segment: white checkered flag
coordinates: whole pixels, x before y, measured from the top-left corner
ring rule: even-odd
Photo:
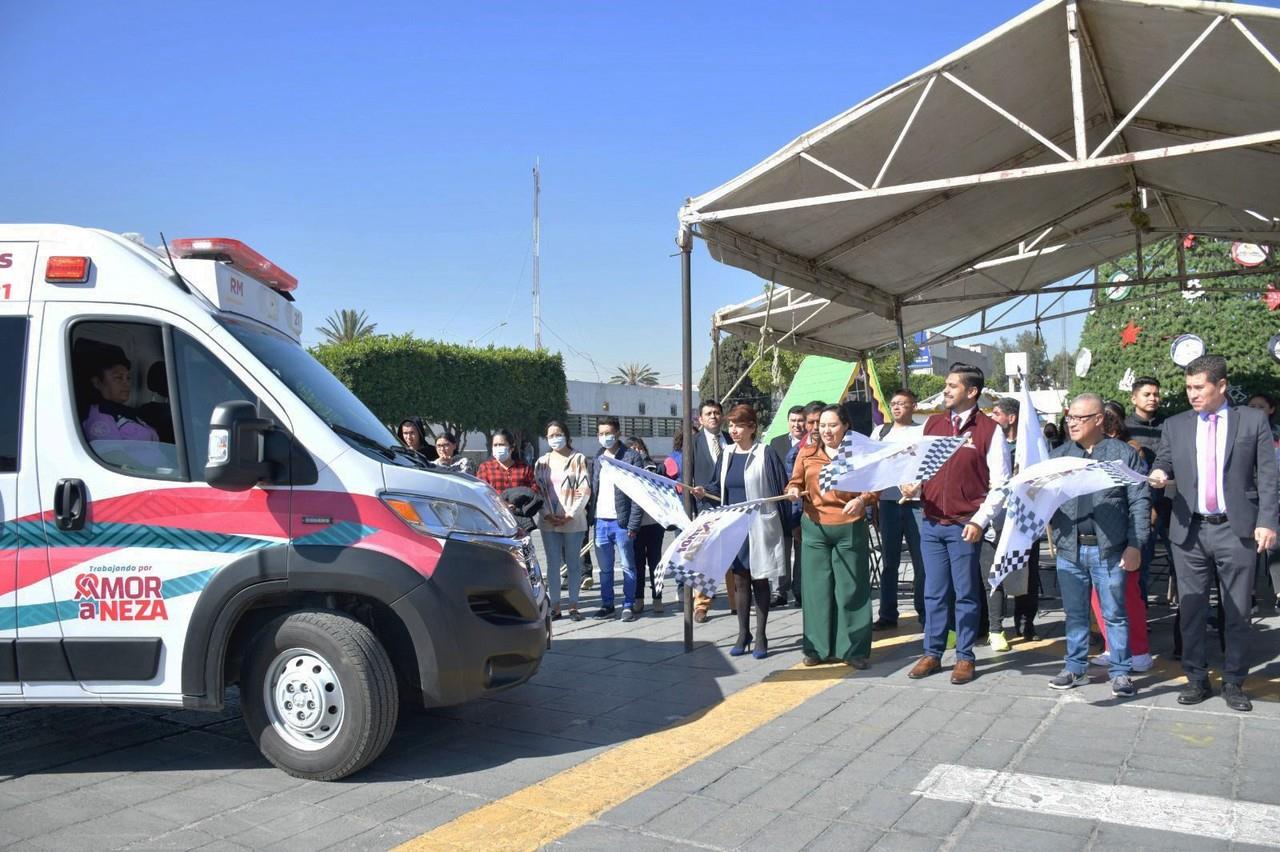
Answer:
[[[786,498],[768,498],[709,509],[700,513],[675,539],[662,556],[662,567],[654,576],[654,595],[662,595],[665,577],[670,576],[710,597],[714,595],[717,584],[716,577],[723,576],[741,549],[748,536],[752,520],[762,504]]]
[[[632,500],[639,504],[649,516],[663,526],[684,529],[690,522],[678,493],[678,484],[674,481],[630,464],[619,461],[607,452],[598,456],[604,463],[600,478],[608,477],[616,488],[620,489]]]
[[[945,464],[968,440],[967,436],[946,437],[922,436],[907,442],[887,444],[875,443],[871,452],[845,458],[842,452],[819,473],[819,489],[824,492],[836,489],[853,492],[876,492],[908,482],[922,482],[937,474]]]
[[[819,471],[819,489],[824,493],[834,488],[837,479],[849,471],[858,458],[881,450],[884,445],[851,429],[846,432],[834,458]],[[816,437],[812,440],[821,440]]]
[[[1146,476],[1116,461],[1096,461],[1091,459],[1063,456],[1037,463],[1022,471],[1000,488],[991,492],[975,519],[988,518],[1003,504],[1007,512],[988,582],[993,591],[1009,576],[1029,563],[1032,551],[1056,511],[1067,501],[1083,495],[1121,487],[1146,486]]]

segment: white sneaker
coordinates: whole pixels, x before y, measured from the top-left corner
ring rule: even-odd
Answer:
[[[1153,657],[1149,654],[1136,655],[1131,658],[1131,671],[1137,673],[1145,673],[1153,668]]]
[[[1111,663],[1108,652],[1104,652],[1093,657],[1089,661],[1090,665],[1102,667],[1109,667]]]
[[[580,587],[581,590],[591,590],[593,587],[593,578],[590,576],[586,576],[582,581]]]

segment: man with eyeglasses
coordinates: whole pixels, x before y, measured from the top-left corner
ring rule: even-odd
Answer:
[[[1141,481],[1105,491],[1082,495],[1064,503],[1049,522],[1057,552],[1057,573],[1066,623],[1067,650],[1064,670],[1049,682],[1051,688],[1065,690],[1088,683],[1089,620],[1091,587],[1097,591],[1110,645],[1109,672],[1113,696],[1128,697],[1137,694],[1130,676],[1131,660],[1125,604],[1126,573],[1139,570],[1149,530],[1149,490]],[[1085,393],[1074,398],[1065,419],[1070,439],[1050,455],[1119,462],[1136,470],[1143,468],[1140,455],[1131,445],[1104,434],[1103,400],[1097,394]]]

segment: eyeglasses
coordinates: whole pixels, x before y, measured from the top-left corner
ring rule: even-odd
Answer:
[[[1064,416],[1064,421],[1069,424],[1072,423],[1083,423],[1094,417],[1099,417],[1103,415],[1103,411],[1095,413],[1082,415],[1074,415],[1068,414]]]

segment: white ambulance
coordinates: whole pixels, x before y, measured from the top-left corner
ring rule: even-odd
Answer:
[[[238,682],[245,721],[266,758],[291,775],[322,780],[342,778],[376,759],[393,733],[400,699],[436,706],[458,703],[524,682],[534,674],[550,639],[549,607],[536,559],[501,499],[478,479],[432,467],[397,444],[385,425],[302,348],[294,278],[237,240],[175,239],[166,252],[106,231],[59,225],[0,225],[0,704],[107,704],[219,709],[227,686]]]

